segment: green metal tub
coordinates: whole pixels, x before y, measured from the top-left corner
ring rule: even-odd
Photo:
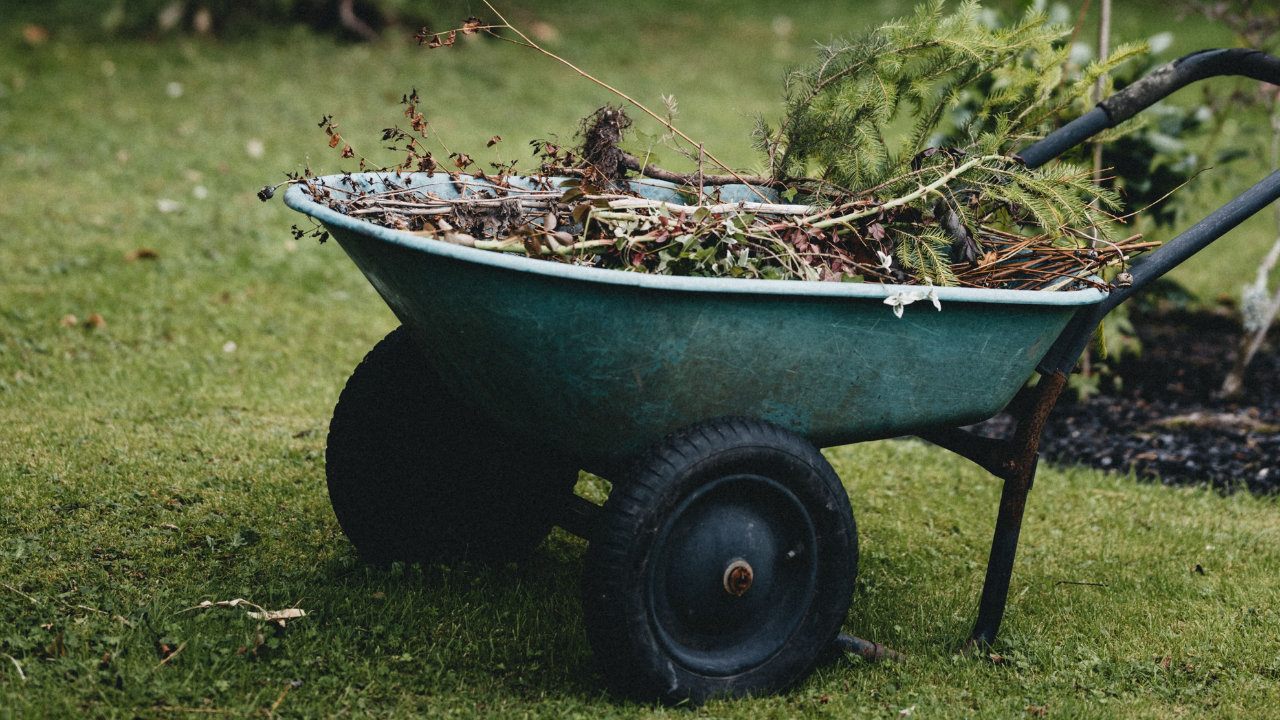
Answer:
[[[314,203],[299,184],[285,193],[286,204],[319,220],[350,256],[417,341],[425,363],[439,372],[456,398],[506,427],[546,434],[583,468],[613,475],[667,433],[696,421],[722,416],[750,416],[770,420],[823,447],[914,433],[923,428],[964,425],[989,418],[1003,409],[1080,306],[1100,302],[1107,294],[1095,289],[1055,292],[938,288],[941,312],[925,301],[909,305],[900,319],[883,300],[905,287],[873,284],[657,276],[562,264],[459,246],[373,225]],[[448,177],[417,175],[408,183],[450,200],[460,196]],[[669,186],[652,181],[636,185],[649,198],[680,202]],[[385,190],[377,175],[354,176],[367,190]],[[724,189],[723,202],[746,199],[742,186]],[[316,181],[336,184],[340,175]]]

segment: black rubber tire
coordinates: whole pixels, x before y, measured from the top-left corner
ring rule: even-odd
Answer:
[[[437,562],[463,559],[486,563],[499,563],[519,558],[539,544],[551,530],[553,516],[571,493],[579,475],[564,460],[502,433],[453,399],[416,349],[403,326],[391,332],[371,350],[350,377],[335,408],[327,443],[326,472],[332,507],[343,530],[364,558],[373,562]]]
[[[833,641],[847,616],[856,579],[858,550],[856,527],[848,497],[837,475],[819,451],[801,437],[773,423],[753,418],[719,418],[688,426],[664,438],[639,461],[626,481],[615,486],[603,509],[584,560],[583,601],[587,635],[605,678],[615,693],[643,701],[702,702],[712,697],[757,695],[777,691],[804,677]],[[764,594],[750,598],[754,584],[735,600],[727,592],[730,565],[726,565],[723,587],[715,573],[733,555],[765,536],[776,539],[760,553],[772,556],[757,564],[754,581]],[[814,552],[807,556],[792,538],[814,538]],[[809,563],[792,573],[784,563]],[[800,548],[800,554],[779,552],[786,547]]]

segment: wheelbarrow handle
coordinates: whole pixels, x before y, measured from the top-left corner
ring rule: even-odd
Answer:
[[[1265,52],[1248,49],[1208,49],[1189,54],[1157,68],[1139,80],[1099,103],[1093,110],[1018,153],[1029,167],[1039,167],[1101,131],[1116,126],[1189,84],[1215,76],[1236,75],[1280,85],[1280,59]]]
[[[1128,87],[1103,101],[1093,110],[1019,153],[1030,167],[1042,165],[1102,130],[1115,126],[1192,82],[1220,75],[1238,75],[1280,85],[1280,58],[1260,51],[1244,49],[1198,51],[1162,66]],[[1113,287],[1105,301],[1079,311],[1036,368],[1043,375],[1054,373],[1069,374],[1105,315],[1146,285],[1160,277],[1280,197],[1280,171],[1276,171],[1131,267],[1131,281],[1126,287]]]

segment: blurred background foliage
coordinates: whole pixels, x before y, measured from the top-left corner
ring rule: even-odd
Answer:
[[[351,369],[398,321],[338,246],[296,243],[287,229],[302,219],[279,202],[259,203],[257,189],[305,166],[320,174],[354,168],[330,149],[316,121],[332,112],[346,139],[380,162],[400,161],[379,148],[380,129],[403,120],[399,99],[414,86],[445,142],[485,162],[516,157],[528,168],[528,140],[571,130],[611,95],[520,47],[472,38],[429,53],[410,40],[421,25],[447,30],[484,4],[403,0],[351,5],[378,37],[371,42],[341,24],[341,3],[316,0],[11,2],[0,9],[0,483],[0,577],[23,591],[111,609],[134,618],[136,631],[91,613],[85,627],[67,617],[66,657],[35,658],[64,637],[18,594],[0,595],[6,650],[36,675],[30,683],[5,675],[0,716],[112,716],[114,707],[174,707],[208,700],[261,715],[279,696],[278,678],[308,677],[280,712],[319,717],[355,697],[377,716],[481,715],[479,700],[535,717],[641,713],[601,704],[579,623],[574,540],[561,539],[529,571],[425,594],[358,571],[327,507],[321,467],[327,418]],[[1053,474],[1036,503],[1065,510],[1028,521],[1029,593],[1008,625],[1017,652],[1040,658],[1012,691],[1008,674],[938,653],[969,630],[960,614],[980,587],[990,507],[1000,490],[974,467],[907,444],[880,444],[832,455],[860,502],[867,592],[850,629],[917,655],[921,662],[819,676],[811,697],[839,696],[801,711],[786,697],[716,709],[722,716],[777,717],[816,712],[877,716],[852,704],[902,688],[899,707],[945,708],[976,717],[1014,717],[1048,697],[1053,714],[1090,717],[1241,716],[1276,705],[1274,644],[1259,643],[1253,608],[1274,598],[1274,508],[1147,488],[1089,473]],[[911,0],[841,2],[518,0],[499,7],[549,48],[653,106],[675,94],[681,128],[737,167],[760,162],[749,143],[752,112],[777,115],[784,70],[811,57],[813,44],[909,13]],[[1260,105],[1214,103],[1217,97],[1258,95],[1258,83],[1227,79],[1179,92],[1129,142],[1126,192],[1156,196],[1194,167],[1211,167],[1180,192],[1172,214],[1134,220],[1134,230],[1164,241],[1268,173],[1268,118]],[[300,601],[334,614],[275,639],[277,656],[252,665],[236,651],[248,642],[186,614],[160,632],[201,639],[176,663],[159,672],[145,612],[157,620],[198,602],[239,596],[280,608]],[[1178,270],[1155,303],[1198,304],[1226,312],[1277,234],[1273,217],[1260,213]],[[1151,39],[1153,65],[1202,48],[1235,46],[1232,28],[1187,15],[1166,0],[1117,1],[1113,41]],[[1053,582],[1119,577],[1107,593],[1068,595]],[[1078,61],[1095,51],[1097,1],[1076,38]],[[104,652],[125,651],[129,683],[99,668]],[[532,614],[535,630],[498,636],[508,612]],[[1073,24],[1083,0],[1043,5],[1056,20]],[[1000,0],[988,6],[993,23],[1012,19],[1026,3]],[[1155,677],[1151,654],[1170,647],[1175,670]],[[242,528],[256,528],[264,540],[246,550]],[[161,523],[182,523],[184,535],[169,536]],[[1126,67],[1114,84],[1141,74]],[[917,688],[937,700],[908,699]]]
[[[212,154],[246,190],[307,164],[329,173],[340,165],[308,128],[321,114],[335,112],[346,137],[375,156],[377,132],[397,119],[396,100],[413,86],[423,88],[427,112],[450,145],[469,151],[483,166],[537,137],[572,135],[576,121],[613,97],[519,47],[472,37],[455,48],[428,53],[410,40],[416,29],[448,30],[473,13],[485,16],[488,8],[471,0],[52,0],[6,8],[0,29],[0,163],[36,157],[30,150],[53,147],[51,132],[62,130],[61,148],[83,158],[131,153],[135,161],[123,174],[180,177],[184,165],[206,164]],[[523,0],[498,6],[511,20],[547,46],[654,107],[664,93],[678,97],[681,126],[732,164],[753,168],[760,160],[749,147],[750,113],[778,116],[783,71],[809,59],[813,44],[909,13],[910,0],[847,3],[708,0],[695,6],[673,0],[626,4],[572,0]],[[1144,127],[1109,144],[1105,157],[1133,210],[1147,206],[1208,167],[1187,187],[1134,222],[1135,230],[1165,240],[1266,174],[1270,135],[1265,110],[1219,99],[1257,94],[1253,81],[1223,80],[1186,90],[1149,112]],[[1158,64],[1199,48],[1235,46],[1241,40],[1228,22],[1209,22],[1191,7],[1154,0],[1126,0],[1114,8],[1112,43],[1147,40],[1152,50],[1142,62],[1129,62],[1112,79],[1118,89]],[[1268,218],[1256,218],[1174,274],[1204,305],[1235,298],[1276,231]],[[1005,24],[1033,6],[1069,28],[1077,20],[1082,2],[995,0],[986,4],[987,22]],[[1071,52],[1077,68],[1096,54],[1096,6],[1085,15]],[[181,154],[150,155],[148,132],[180,136]],[[104,92],[101,104],[76,111],[85,92]],[[280,228],[287,215],[276,205],[266,226]],[[250,139],[265,143],[266,153],[244,155]],[[482,144],[496,133],[507,141],[490,152]],[[674,170],[688,170],[677,155],[668,152]],[[92,125],[90,134],[76,137],[72,127]]]

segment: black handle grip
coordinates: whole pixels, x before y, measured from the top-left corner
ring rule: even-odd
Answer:
[[[1265,52],[1247,49],[1211,49],[1195,52],[1161,66],[1131,85],[1101,102],[1093,110],[1047,136],[1019,153],[1029,167],[1039,167],[1104,129],[1114,127],[1187,85],[1213,76],[1236,75],[1280,85],[1280,59]]]
[[[1280,59],[1262,51],[1238,48],[1205,50],[1192,53],[1156,69],[1136,82],[1098,104],[1107,112],[1112,127],[1117,125],[1188,84],[1211,77],[1227,75],[1242,76],[1265,82],[1280,85]]]
[[[1244,49],[1217,49],[1193,53],[1158,68],[1140,80],[1100,103],[1094,110],[1051,134],[1021,153],[1029,166],[1036,168],[1103,129],[1115,126],[1192,82],[1220,75],[1238,75],[1280,85],[1280,58],[1260,51]],[[1109,297],[1097,305],[1079,311],[1039,364],[1038,371],[1043,374],[1070,372],[1100,323],[1108,312],[1143,287],[1183,262],[1255,213],[1280,198],[1280,171],[1277,171],[1161,247],[1132,267],[1130,286],[1123,288],[1113,288]]]

